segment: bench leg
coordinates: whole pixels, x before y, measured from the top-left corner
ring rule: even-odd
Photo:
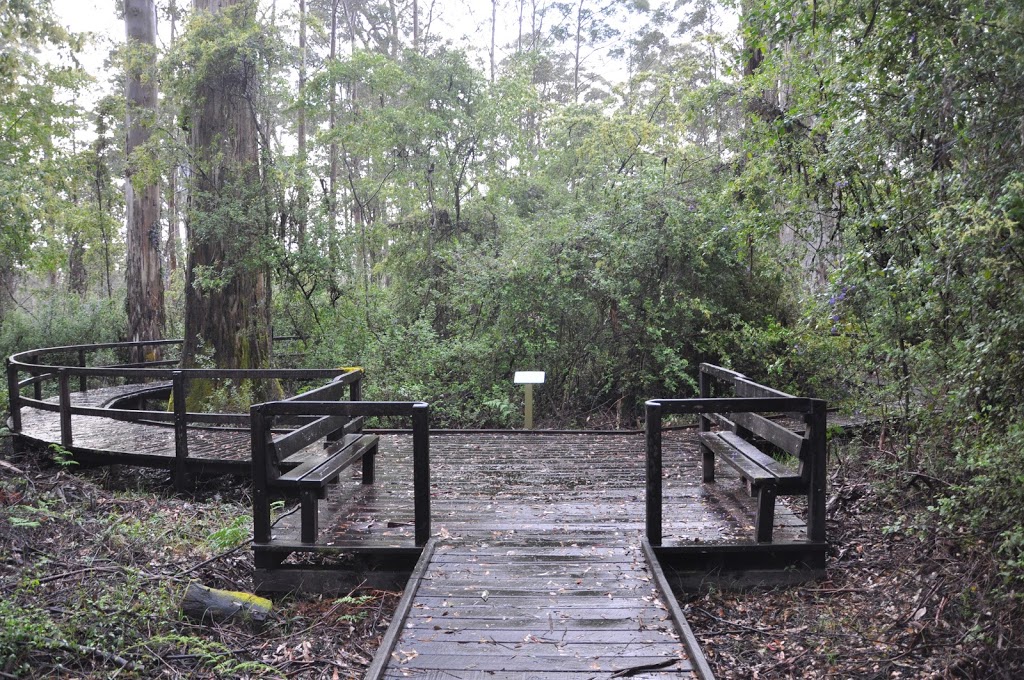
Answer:
[[[318,521],[319,517],[319,494],[317,490],[305,490],[300,492],[301,534],[301,540],[303,543],[312,544],[316,543],[316,539],[319,531]]]
[[[756,540],[759,543],[770,543],[772,539],[776,493],[776,489],[771,485],[765,485],[760,488],[758,493],[757,510],[755,522]]]
[[[715,455],[713,451],[702,443],[701,442],[700,447],[702,455],[702,464],[703,482],[708,483],[713,482],[715,478]]]
[[[375,480],[375,460],[378,449],[378,445],[376,443],[362,455],[362,484],[373,484]]]

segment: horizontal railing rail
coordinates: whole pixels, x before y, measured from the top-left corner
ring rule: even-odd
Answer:
[[[60,414],[60,445],[71,450],[74,444],[72,416],[95,416],[118,420],[173,426],[175,434],[175,486],[182,489],[185,485],[185,461],[188,457],[188,430],[190,426],[228,428],[238,431],[247,431],[250,425],[250,413],[211,413],[186,410],[189,383],[194,380],[285,380],[299,382],[329,380],[327,384],[306,392],[297,398],[320,395],[347,388],[357,400],[361,394],[362,370],[349,368],[317,369],[228,369],[182,368],[175,366],[176,360],[165,359],[156,361],[88,366],[87,356],[106,350],[129,350],[183,345],[182,339],[148,341],[105,343],[40,348],[14,354],[7,359],[7,379],[11,430],[16,433],[22,432],[22,408],[32,408]],[[88,393],[90,378],[141,382],[139,393],[169,391],[172,397],[170,410],[108,408],[72,403],[72,381],[77,377],[77,393]],[[44,398],[44,388],[55,389],[56,400]],[[296,336],[282,336],[274,341],[295,340]],[[21,393],[31,387],[31,396]]]

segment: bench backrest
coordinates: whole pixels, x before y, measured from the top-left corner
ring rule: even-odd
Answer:
[[[799,473],[803,483],[811,483],[811,445],[809,437],[811,430],[808,426],[809,413],[798,411],[779,411],[786,421],[794,421],[802,426],[799,431],[759,413],[745,412],[726,414],[709,413],[700,415],[700,431],[708,431],[712,423],[731,431],[749,441],[763,440],[768,442],[777,449],[799,460]],[[740,373],[704,362],[700,367],[700,382],[701,398],[729,396],[748,398],[767,398],[798,399],[793,395],[756,383]]]
[[[320,439],[336,440],[350,434],[361,432],[364,421],[364,417],[344,414],[314,415],[305,413],[290,416],[280,412],[269,416],[272,422],[265,423],[262,441],[253,443],[254,463],[262,464],[267,480],[272,481],[282,474],[281,462],[286,458]],[[343,401],[357,402],[361,400],[361,382],[363,375],[362,370],[355,370],[340,376],[324,386],[307,391],[278,403],[285,404]],[[283,426],[291,428],[286,433],[275,438],[272,428]]]

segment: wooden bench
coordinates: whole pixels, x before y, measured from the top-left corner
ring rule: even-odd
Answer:
[[[811,542],[825,542],[825,452],[826,405],[824,401],[797,397],[751,381],[740,373],[709,364],[700,364],[700,398],[650,401],[647,408],[648,490],[648,535],[661,539],[661,496],[660,481],[661,459],[661,416],[667,413],[698,414],[703,482],[715,482],[715,463],[718,458],[737,471],[749,494],[756,497],[755,540],[759,543],[772,543],[776,498],[780,495],[806,495],[808,502],[807,537]],[[776,451],[799,462],[796,470],[772,456]],[[781,414],[782,421],[769,418],[768,414]]]
[[[740,412],[725,414],[709,412],[699,415],[699,439],[701,443],[703,482],[714,482],[716,456],[736,470],[751,496],[756,496],[755,538],[758,543],[772,542],[776,496],[808,494],[811,486],[813,465],[810,442],[803,434],[808,431],[806,413],[787,413],[788,419],[804,425],[799,432],[756,412]],[[723,392],[742,398],[768,398],[797,399],[794,396],[753,382],[740,373],[709,364],[700,364],[700,398],[707,399]],[[798,460],[799,468],[794,470],[763,449],[773,449]],[[711,431],[714,426],[720,427],[719,431]]]
[[[253,449],[255,495],[263,502],[272,494],[299,498],[301,520],[300,539],[303,544],[315,544],[319,531],[319,500],[325,498],[328,486],[338,480],[341,473],[356,462],[362,462],[362,484],[373,484],[375,475],[375,463],[379,437],[363,433],[364,416],[344,412],[322,415],[292,415],[294,428],[275,437],[262,413],[266,410],[261,405],[253,408]],[[359,404],[361,371],[355,375],[347,374],[328,385],[283,402],[298,406],[301,413],[303,403],[328,403],[349,396],[348,405]],[[269,531],[269,505],[254,507],[256,527]]]
[[[342,375],[334,383],[283,401],[253,405],[250,411],[252,433],[254,585],[259,589],[279,591],[306,590],[331,593],[349,578],[340,569],[326,568],[319,558],[287,565],[288,555],[299,554],[331,559],[344,555],[353,564],[385,575],[409,558],[418,554],[430,539],[429,405],[422,402],[362,402],[359,386],[362,372]],[[342,472],[361,461],[363,485],[375,484],[380,437],[362,431],[366,417],[400,418],[412,423],[413,538],[409,543],[377,540],[337,542],[331,537],[321,537],[321,525],[347,512],[346,504],[357,503],[361,494],[353,494],[351,489],[330,489],[341,482]],[[276,523],[271,513],[275,498],[298,498],[298,515],[284,514]]]
[[[301,539],[303,543],[315,544],[319,529],[319,500],[325,498],[328,485],[338,480],[340,473],[357,461],[362,461],[362,484],[374,483],[374,470],[379,436],[355,433],[346,435],[338,441],[326,442],[323,451],[318,454],[297,454],[284,459],[281,467],[293,467],[272,480],[271,485],[286,492],[297,492],[300,502],[301,524]]]

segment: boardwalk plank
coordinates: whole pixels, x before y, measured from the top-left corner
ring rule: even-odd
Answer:
[[[635,656],[625,659],[600,656],[588,657],[567,655],[559,656],[538,656],[522,654],[500,653],[477,655],[418,654],[415,649],[407,650],[401,647],[394,653],[400,661],[393,668],[401,669],[465,671],[469,670],[491,672],[516,671],[533,671],[614,672],[637,666],[653,665],[666,662],[666,656]],[[692,669],[688,661],[679,658],[673,666],[678,671],[688,671]]]

